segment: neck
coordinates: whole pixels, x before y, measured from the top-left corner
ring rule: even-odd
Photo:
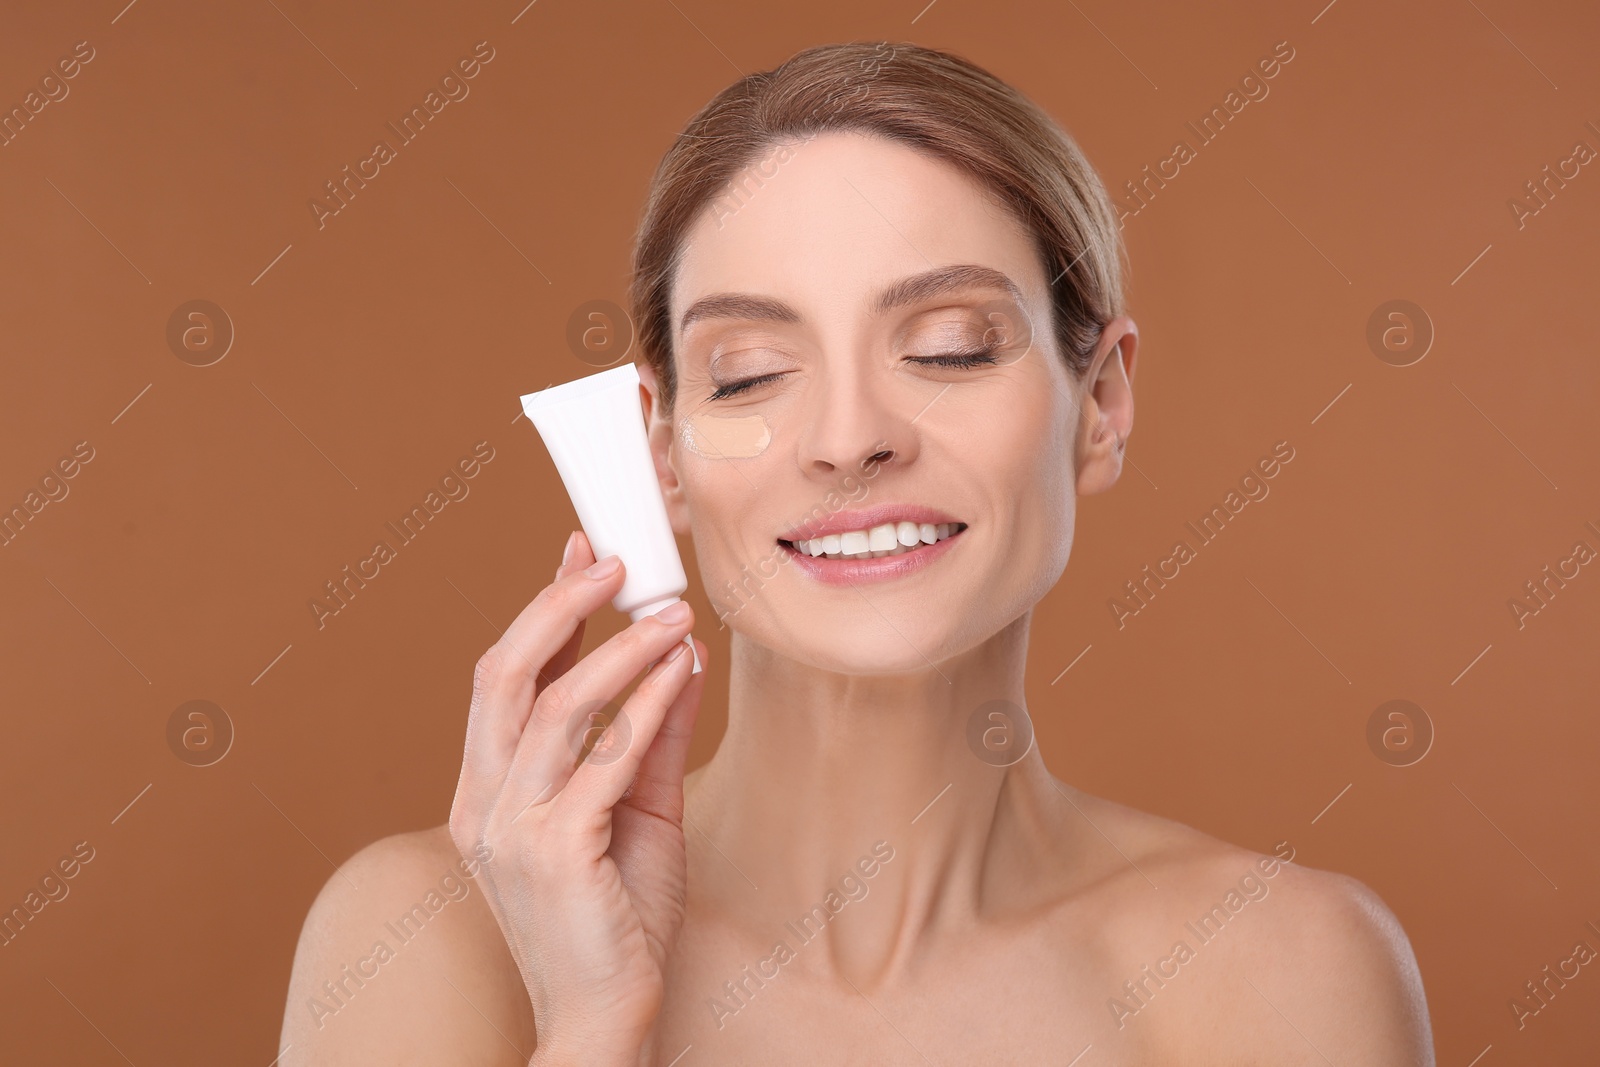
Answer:
[[[905,952],[934,930],[958,930],[996,912],[1035,904],[1050,867],[1044,861],[1064,803],[1035,746],[984,759],[975,750],[1018,725],[988,714],[998,708],[1020,718],[1029,615],[1025,615],[979,647],[912,674],[861,676],[819,670],[733,636],[728,728],[719,750],[694,781],[687,807],[691,836],[708,845],[706,862],[722,869],[708,895],[719,914],[759,939],[782,938],[791,948],[826,960],[837,971],[873,984],[905,961]],[[813,941],[807,934],[824,927],[828,935]]]

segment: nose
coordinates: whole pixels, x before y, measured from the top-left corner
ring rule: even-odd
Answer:
[[[835,380],[818,390],[799,442],[799,462],[806,473],[823,479],[890,463],[903,466],[914,458],[916,450],[916,425],[890,402],[891,383],[872,380],[869,375],[831,375]]]

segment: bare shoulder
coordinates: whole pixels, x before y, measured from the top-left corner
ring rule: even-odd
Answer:
[[[534,1047],[532,1013],[516,966],[475,876],[481,864],[458,853],[446,825],[384,838],[358,851],[329,877],[308,911],[294,957],[280,1044],[282,1066],[437,1062],[525,1064]]]
[[[1109,1015],[1119,1033],[1140,1026],[1156,1048],[1172,1048],[1171,1062],[1211,1062],[1194,1056],[1196,1039],[1219,1054],[1216,1061],[1238,1064],[1352,1062],[1398,1067],[1431,1067],[1435,1063],[1428,1010],[1414,953],[1399,921],[1377,893],[1353,876],[1306,866],[1293,841],[1280,841],[1269,854],[1239,847],[1181,823],[1067,788],[1064,794],[1097,834],[1123,854],[1106,868],[1114,873],[1093,890],[1107,916],[1106,937],[1132,949],[1120,955]]]
[[[1411,944],[1396,916],[1376,892],[1353,876],[1285,861],[1270,884],[1275,906],[1263,909],[1260,933],[1242,941],[1232,970],[1260,1006],[1263,1020],[1277,1023],[1284,1042],[1299,1047],[1319,1062],[1323,1055],[1346,1061],[1403,1067],[1433,1067],[1435,1062],[1430,1019],[1419,969]]]

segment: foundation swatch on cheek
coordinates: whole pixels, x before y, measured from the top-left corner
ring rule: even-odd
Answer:
[[[765,417],[759,414],[743,416],[721,416],[710,414],[697,414],[685,417],[680,429],[680,439],[691,452],[709,459],[751,458],[761,455],[768,447],[772,438],[771,429]]]

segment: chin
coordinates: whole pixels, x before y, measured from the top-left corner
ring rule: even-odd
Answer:
[[[750,639],[762,644],[769,654],[782,657],[816,670],[851,676],[903,676],[925,672],[949,656],[943,645],[949,635],[901,635],[885,628],[878,619],[878,625],[866,633],[861,629],[841,630],[832,635],[798,643],[785,640],[769,642],[750,634]]]
[[[976,610],[949,609],[952,598],[936,598],[945,608],[934,609],[934,597],[908,612],[904,596],[891,597],[869,588],[828,592],[820,603],[815,593],[791,587],[782,590],[768,589],[769,596],[722,620],[737,634],[771,654],[815,669],[849,675],[886,676],[922,673],[984,640],[991,634],[971,631]]]

